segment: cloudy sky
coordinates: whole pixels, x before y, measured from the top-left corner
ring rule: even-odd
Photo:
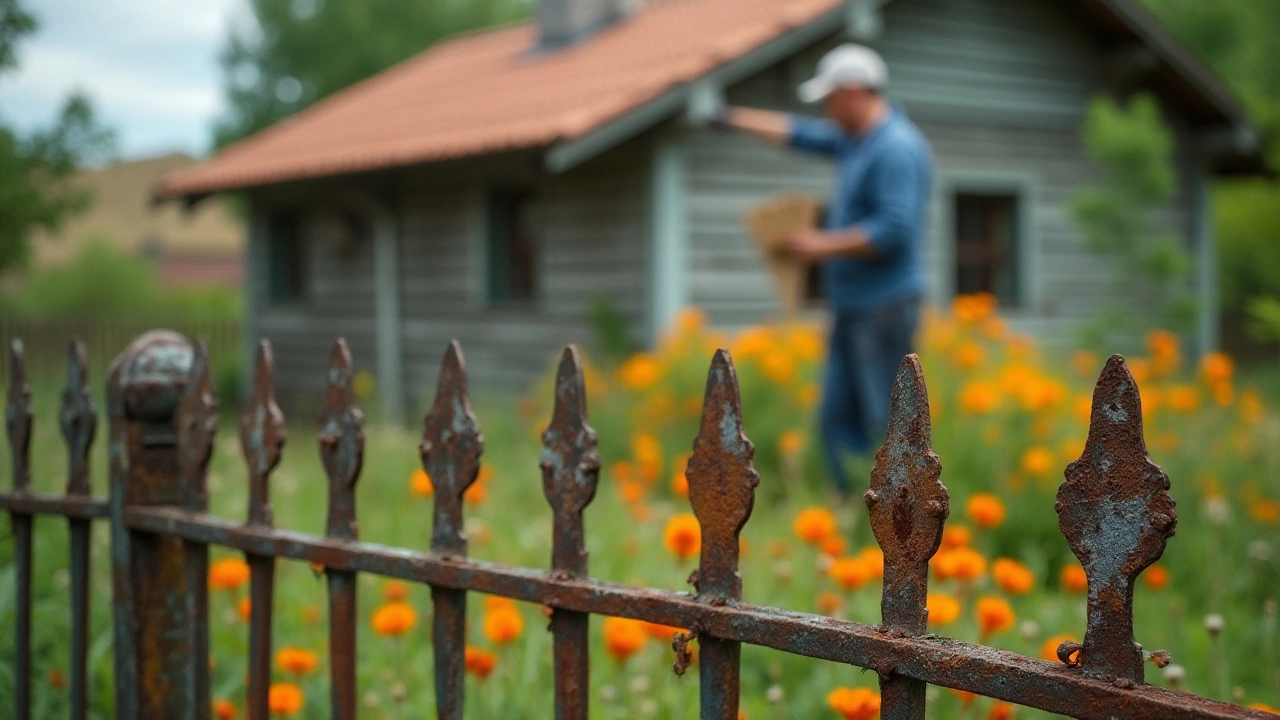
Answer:
[[[209,151],[212,123],[224,106],[218,54],[231,23],[247,21],[247,0],[26,0],[22,5],[38,17],[41,29],[19,45],[19,70],[0,77],[0,115],[5,122],[24,129],[48,124],[72,89],[85,90],[105,122],[117,131],[119,156],[129,158],[179,151],[200,155]]]

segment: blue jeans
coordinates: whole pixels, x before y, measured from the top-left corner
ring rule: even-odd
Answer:
[[[831,332],[820,417],[824,450],[829,471],[838,489],[846,494],[853,489],[843,462],[849,454],[867,455],[883,440],[888,420],[891,389],[903,357],[912,352],[913,338],[919,323],[921,302],[917,299],[863,312],[836,311]]]

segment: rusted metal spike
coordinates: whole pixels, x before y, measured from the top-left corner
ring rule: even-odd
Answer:
[[[274,363],[270,342],[264,339],[260,341],[256,357],[253,392],[241,418],[240,429],[241,447],[249,470],[250,488],[248,524],[269,527],[274,523],[268,485],[269,476],[279,462],[286,437],[284,416],[276,402],[274,392]]]
[[[33,415],[30,391],[25,370],[25,358],[22,340],[15,339],[11,342],[10,355],[10,380],[8,398],[6,409],[6,428],[11,451],[11,462],[14,491],[24,491],[29,488],[31,479],[29,460],[29,454]]]
[[[583,534],[582,512],[595,496],[601,462],[597,447],[597,434],[587,421],[586,391],[581,361],[577,349],[571,346],[564,350],[557,374],[555,389],[555,403],[551,422],[542,437],[544,447],[540,459],[544,492],[553,510],[554,528],[552,568],[565,577],[585,576],[587,572],[587,556]]]
[[[339,339],[334,343],[328,375],[327,397],[318,438],[322,460],[329,483],[329,509],[326,532],[329,537],[354,540],[358,537],[354,487],[362,467],[365,438],[363,428],[363,413],[356,407],[353,389],[353,361],[345,339]]]
[[[869,512],[872,530],[884,554],[884,584],[882,602],[882,621],[885,628],[912,635],[925,634],[927,627],[926,599],[928,563],[939,547],[944,523],[949,514],[949,493],[940,481],[941,463],[931,447],[931,419],[926,385],[918,357],[912,353],[903,359],[891,393],[890,413],[885,442],[876,453],[869,489],[864,496]]]
[[[60,427],[68,449],[68,477],[66,492],[70,495],[90,495],[91,491],[88,455],[96,433],[97,411],[87,379],[86,347],[79,339],[70,342],[67,372],[67,384],[64,390],[59,417]]]
[[[434,511],[431,550],[444,555],[465,555],[467,548],[466,538],[463,530],[462,495],[478,476],[480,457],[484,447],[479,425],[470,405],[464,359],[458,341],[451,341],[443,358],[434,405],[425,419],[423,439],[420,445],[422,463],[434,486]]]
[[[751,514],[754,501],[754,490],[759,483],[759,476],[753,465],[754,445],[744,436],[741,408],[741,399],[735,370],[727,351],[718,350],[713,358],[707,382],[700,428],[687,469],[690,501],[701,528],[702,546],[697,581],[698,596],[715,602],[738,601],[741,597],[741,578],[738,572],[739,546],[738,536]]]
[[[1142,651],[1135,643],[1133,628],[1133,585],[1141,571],[1159,559],[1176,526],[1175,504],[1169,493],[1169,477],[1149,459],[1144,440],[1139,389],[1119,354],[1108,360],[1095,388],[1088,439],[1081,458],[1069,464],[1055,504],[1061,529],[1088,576],[1088,621],[1080,662],[1083,673],[1096,677],[1138,684],[1144,683]]]
[[[189,376],[178,404],[175,417],[179,476],[186,502],[187,509],[201,511],[207,508],[207,468],[211,455],[218,422],[217,407],[210,372],[206,343],[201,339],[195,344]]]

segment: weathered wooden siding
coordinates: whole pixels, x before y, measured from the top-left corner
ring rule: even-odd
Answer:
[[[1067,209],[1074,191],[1097,177],[1083,147],[1080,127],[1090,99],[1107,88],[1104,64],[1084,24],[1064,3],[993,0],[898,0],[885,9],[883,37],[871,44],[885,56],[891,75],[891,96],[903,105],[934,146],[940,179],[930,209],[928,264],[932,300],[949,297],[951,271],[943,243],[951,242],[950,228],[943,228],[951,195],[942,188],[1004,184],[1026,190],[1032,216],[1028,242],[1037,258],[1030,296],[1039,300],[1015,315],[1016,326],[1061,339],[1064,329],[1124,295],[1106,261],[1087,251]],[[772,281],[745,232],[741,217],[751,205],[781,191],[801,191],[826,197],[832,169],[825,160],[765,147],[748,139],[699,130],[688,138],[690,186],[691,297],[719,323],[732,326],[755,322],[778,309],[772,297]],[[728,90],[729,103],[814,113],[794,100],[794,86],[811,74],[818,58],[844,38],[835,37]],[[1190,227],[1186,181],[1178,197],[1159,217],[1159,223],[1186,236]]]

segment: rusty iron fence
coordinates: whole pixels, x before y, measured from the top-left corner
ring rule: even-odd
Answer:
[[[206,470],[218,421],[205,346],[168,331],[138,337],[112,364],[106,392],[110,488],[106,499],[91,494],[87,459],[96,424],[81,343],[73,343],[59,423],[70,455],[66,494],[57,497],[31,492],[29,454],[32,414],[20,342],[13,342],[6,419],[15,487],[0,500],[12,519],[16,549],[15,718],[29,717],[33,516],[68,518],[71,533],[72,717],[85,718],[90,522],[110,521],[116,717],[121,718],[209,718],[207,563],[210,544],[244,551],[252,572],[247,717],[267,719],[274,566],[277,557],[322,565],[328,581],[332,717],[356,718],[356,576],[367,572],[431,586],[437,717],[462,719],[466,592],[480,592],[543,605],[550,610],[554,646],[555,718],[578,720],[588,716],[588,615],[626,616],[689,630],[674,639],[677,674],[688,666],[690,638],[700,642],[700,707],[704,720],[737,720],[742,642],[872,670],[879,676],[884,720],[923,719],[928,683],[1087,720],[1265,719],[1268,714],[1144,683],[1144,659],[1167,663],[1167,653],[1143,651],[1133,634],[1133,587],[1141,571],[1159,558],[1177,523],[1167,477],[1146,454],[1138,388],[1119,355],[1107,362],[1094,391],[1090,432],[1081,458],[1068,465],[1056,507],[1061,528],[1088,577],[1088,620],[1083,644],[1063,643],[1057,664],[926,633],[928,562],[938,548],[950,503],[930,441],[931,425],[925,380],[915,355],[904,359],[893,390],[887,438],[876,455],[866,502],[884,561],[882,621],[874,626],[744,603],[737,537],[751,514],[758,477],[743,426],[738,385],[730,355],[720,350],[711,361],[701,422],[688,466],[689,498],[704,538],[691,594],[602,582],[589,577],[583,514],[596,492],[600,466],[578,351],[566,348],[556,374],[554,414],[544,435],[540,466],[555,530],[549,571],[468,560],[461,495],[476,478],[484,440],[470,405],[463,353],[455,342],[447,349],[419,450],[436,492],[429,552],[367,544],[359,540],[354,496],[364,448],[363,419],[352,398],[352,357],[341,339],[333,349],[318,444],[329,486],[328,522],[324,537],[274,529],[267,485],[284,443],[284,419],[274,401],[271,346],[259,346],[253,394],[239,424],[251,496],[245,523],[207,515]]]

